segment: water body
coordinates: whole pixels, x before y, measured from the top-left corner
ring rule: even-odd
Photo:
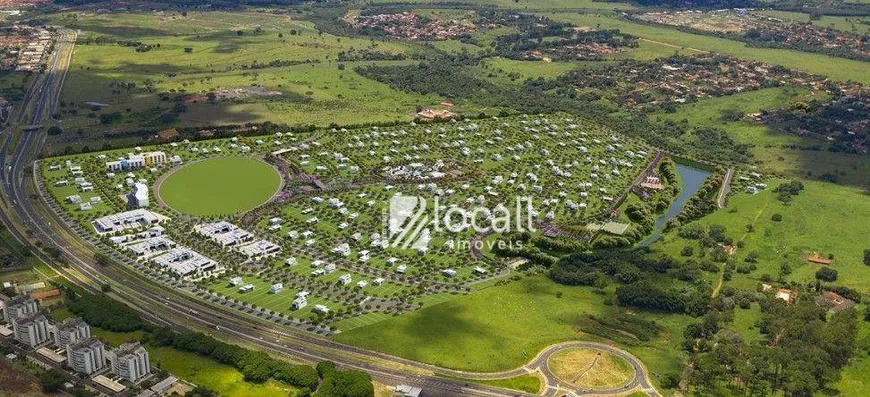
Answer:
[[[653,232],[638,244],[643,247],[650,245],[661,237],[662,232],[668,221],[677,215],[682,209],[691,196],[695,194],[702,185],[711,172],[699,168],[677,163],[676,168],[681,180],[681,189],[679,194],[676,198],[670,205],[665,213],[656,220]]]

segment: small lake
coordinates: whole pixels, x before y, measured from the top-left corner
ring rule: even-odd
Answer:
[[[691,196],[695,194],[702,185],[711,172],[699,168],[677,163],[676,168],[681,180],[681,189],[679,194],[676,198],[670,205],[665,213],[656,220],[653,232],[638,244],[641,248],[651,244],[661,237],[662,232],[668,221],[677,215],[682,209]]]

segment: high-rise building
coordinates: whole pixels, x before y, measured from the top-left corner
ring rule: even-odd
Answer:
[[[11,323],[13,318],[21,318],[30,316],[35,314],[39,311],[36,302],[24,295],[21,295],[3,300],[3,318],[7,323]]]
[[[75,317],[65,319],[62,323],[55,325],[51,325],[49,328],[49,332],[56,347],[66,349],[69,345],[77,343],[90,337],[91,335],[89,326],[81,318]]]
[[[15,339],[24,344],[31,347],[35,347],[47,341],[49,337],[48,329],[50,324],[44,315],[40,314],[36,314],[31,316],[20,318],[13,318],[12,322]]]
[[[102,342],[94,338],[88,338],[67,346],[68,365],[77,372],[89,375],[94,373],[104,368],[106,364],[106,357],[104,345]]]
[[[107,354],[107,358],[110,364],[111,372],[130,382],[135,382],[150,373],[150,363],[148,354],[144,347],[138,342],[131,342],[120,345],[120,347],[111,351]]]

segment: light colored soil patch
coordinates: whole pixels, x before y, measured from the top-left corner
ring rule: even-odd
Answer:
[[[606,390],[620,387],[628,383],[634,376],[634,369],[623,359],[610,353],[592,349],[575,348],[562,351],[553,355],[550,359],[548,364],[551,371],[563,381],[574,386],[586,389],[599,390]]]

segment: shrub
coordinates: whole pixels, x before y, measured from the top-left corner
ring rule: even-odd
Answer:
[[[820,280],[825,281],[831,282],[836,281],[838,276],[838,272],[834,269],[827,267],[822,267],[815,273],[815,277]]]

